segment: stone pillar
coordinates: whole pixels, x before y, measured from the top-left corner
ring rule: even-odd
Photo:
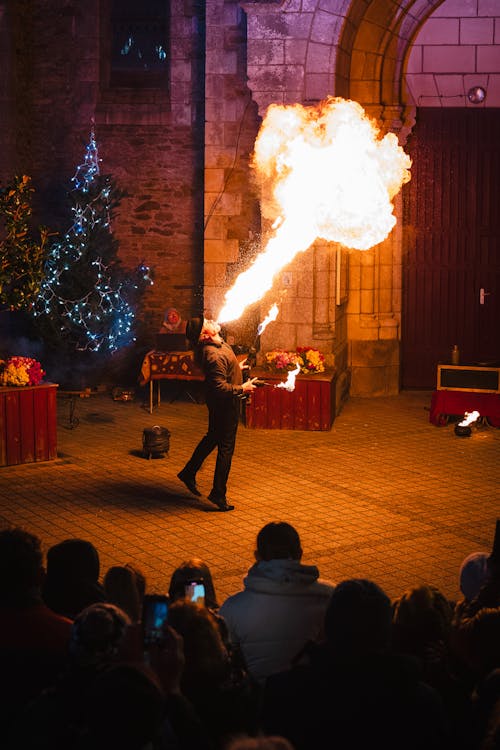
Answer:
[[[205,102],[204,232],[204,307],[206,316],[216,317],[223,304],[224,295],[231,284],[238,264],[245,265],[240,251],[256,228],[252,222],[257,197],[252,195],[249,183],[249,161],[258,128],[256,109],[246,85],[246,42],[243,13],[237,2],[229,3],[222,0],[207,0],[206,7]]]

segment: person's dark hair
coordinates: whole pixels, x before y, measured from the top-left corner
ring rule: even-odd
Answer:
[[[132,563],[129,562],[125,564],[125,568],[129,570],[134,574],[140,598],[143,599],[146,592],[146,578],[144,573]]]
[[[208,608],[217,610],[219,606],[211,573],[207,564],[200,558],[194,557],[180,564],[174,571],[171,578],[168,593],[171,600],[174,601],[185,598],[185,588],[186,584],[193,580],[202,579],[205,587],[205,604]]]
[[[300,560],[302,555],[301,544],[299,534],[293,526],[285,522],[270,522],[263,527],[257,535],[256,550],[259,559],[265,561],[276,559],[291,559]]]
[[[107,601],[117,606],[126,612],[133,622],[139,622],[142,615],[142,604],[144,596],[143,587],[139,581],[135,570],[129,565],[123,566],[113,566],[109,568],[104,577],[103,583]]]
[[[104,588],[99,581],[100,564],[98,552],[92,542],[83,539],[71,538],[54,545],[47,551],[47,569],[42,591],[42,596],[45,604],[55,612],[73,619],[86,607],[95,602],[105,600]]]
[[[70,538],[54,545],[47,551],[47,576],[65,579],[69,576],[87,580],[93,582],[97,582],[100,571],[100,563],[98,554],[94,545],[90,542],[82,539]]]
[[[410,589],[395,601],[393,605],[393,644],[405,652],[423,656],[429,644],[440,642],[449,643],[453,616],[453,608],[446,596],[433,585],[422,585]]]
[[[70,646],[70,656],[77,662],[81,664],[94,663],[110,659],[116,656],[124,640],[127,628],[131,623],[130,619],[126,613],[114,604],[98,602],[91,605],[84,609],[76,618],[72,627]]]
[[[170,626],[182,636],[184,649],[185,663],[181,684],[186,688],[188,698],[192,689],[198,690],[202,684],[220,683],[229,677],[230,669],[229,654],[220,629],[218,617],[210,609],[201,607],[186,600],[178,599],[170,605],[168,619]]]
[[[361,653],[380,651],[389,647],[391,641],[392,611],[391,600],[377,584],[367,579],[350,579],[340,582],[334,589],[325,613],[325,633],[328,644],[338,654],[355,651]]]
[[[41,576],[43,565],[43,557],[40,538],[20,527],[11,527],[0,531],[0,598],[5,603],[12,603],[21,602],[36,589],[40,586]]]

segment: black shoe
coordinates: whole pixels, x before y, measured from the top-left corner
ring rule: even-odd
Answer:
[[[199,497],[201,494],[197,487],[195,477],[192,475],[188,474],[183,471],[180,471],[177,476],[184,484],[192,494]]]
[[[211,494],[207,497],[209,501],[216,505],[220,512],[224,512],[233,510],[236,506],[228,504],[225,498],[219,498]]]

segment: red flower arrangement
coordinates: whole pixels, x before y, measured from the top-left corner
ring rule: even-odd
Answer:
[[[296,351],[299,358],[299,363],[301,366],[301,372],[306,373],[319,373],[324,372],[325,368],[324,362],[326,357],[318,350],[308,347],[297,347]]]
[[[309,347],[297,347],[296,351],[289,351],[276,349],[266,353],[265,358],[267,366],[275,370],[291,370],[296,368],[298,364],[302,373],[307,374],[320,373],[325,371],[325,357],[319,350]]]
[[[0,385],[5,386],[39,385],[43,379],[45,372],[38,361],[32,358],[20,356],[13,356],[5,361],[0,360]]]

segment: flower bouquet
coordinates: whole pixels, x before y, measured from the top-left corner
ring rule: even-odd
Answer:
[[[319,350],[308,347],[297,347],[296,351],[289,351],[276,349],[265,353],[265,362],[269,369],[280,372],[294,370],[299,364],[301,373],[308,374],[320,373],[325,371],[325,357]]]
[[[301,368],[301,372],[306,374],[317,373],[325,372],[325,357],[319,350],[308,347],[297,347],[298,362],[299,362]]]
[[[45,372],[38,361],[32,358],[20,356],[14,356],[4,360],[0,360],[0,386],[14,386],[39,385],[43,379]]]
[[[265,354],[265,364],[270,370],[283,372],[284,371],[288,371],[296,369],[298,362],[297,352],[275,349]]]

